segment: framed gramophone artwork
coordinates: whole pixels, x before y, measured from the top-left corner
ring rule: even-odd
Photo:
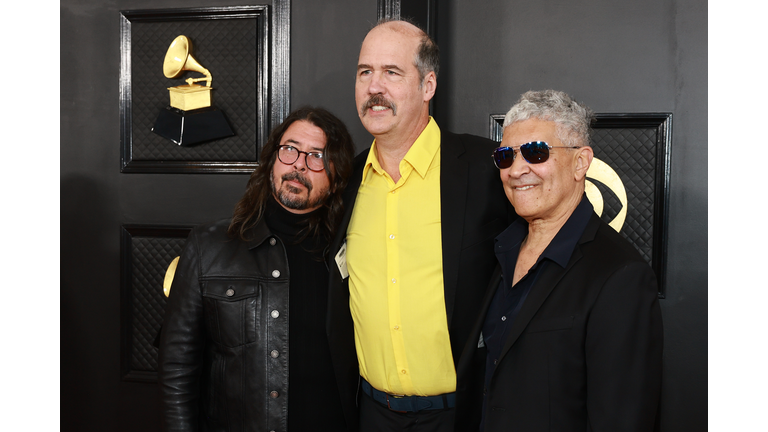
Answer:
[[[272,127],[282,122],[289,110],[289,51],[290,13],[288,0],[276,0],[268,5],[233,6],[201,8],[132,10],[121,11],[120,125],[121,133],[121,173],[250,173],[257,165],[258,155]]]

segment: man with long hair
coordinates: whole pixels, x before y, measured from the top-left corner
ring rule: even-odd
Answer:
[[[165,431],[279,431],[328,430],[351,431],[357,428],[355,406],[342,399],[340,387],[357,384],[341,382],[336,378],[326,331],[328,287],[327,246],[344,211],[340,195],[352,170],[354,145],[344,123],[324,109],[304,107],[293,112],[271,134],[260,155],[259,165],[250,177],[245,194],[237,204],[232,218],[194,228],[189,236],[171,286],[160,344],[159,375],[164,406]]]

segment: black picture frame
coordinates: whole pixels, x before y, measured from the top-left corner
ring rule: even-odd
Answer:
[[[593,124],[592,146],[596,157],[604,161],[615,170],[625,183],[632,183],[631,187],[627,188],[627,194],[634,197],[634,202],[642,204],[637,206],[640,210],[636,212],[627,212],[627,224],[631,223],[636,227],[635,232],[640,234],[632,235],[619,231],[637,248],[650,264],[656,274],[659,291],[659,298],[665,298],[666,286],[667,250],[671,143],[672,135],[672,113],[595,113],[596,120]],[[489,138],[497,142],[502,142],[504,114],[491,114],[489,124]],[[600,147],[603,142],[612,142],[616,145]],[[607,147],[620,149],[612,154]]]
[[[120,10],[121,53],[120,84],[121,173],[237,173],[250,174],[258,164],[258,155],[272,128],[280,124],[290,111],[290,0],[274,0],[271,5],[260,5],[170,9]],[[167,79],[162,72],[162,61],[170,43],[180,31],[196,33],[190,38],[195,46],[209,50],[207,58],[197,60],[213,74],[213,106],[217,106],[217,98],[231,104],[228,110],[222,110],[235,132],[234,136],[190,147],[183,147],[150,132],[161,106],[167,106],[167,87],[183,84],[183,79],[196,74],[188,73],[176,79]],[[223,89],[217,77],[230,77]],[[137,68],[138,58],[149,66]],[[240,38],[229,37],[228,32]]]
[[[431,38],[435,39],[436,35],[436,0],[410,0],[406,1],[400,0],[377,0],[377,19],[407,19],[412,21],[423,29]]]
[[[179,256],[193,226],[166,226],[156,225],[126,224],[121,226],[120,235],[120,247],[121,263],[120,268],[121,360],[121,379],[125,381],[157,382],[157,371],[158,349],[156,345],[162,325],[166,301],[163,291],[163,280],[168,266],[175,256]]]

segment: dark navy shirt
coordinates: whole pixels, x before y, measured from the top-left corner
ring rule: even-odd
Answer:
[[[550,265],[556,265],[565,268],[594,210],[585,194],[581,201],[569,218],[525,276],[512,286],[515,268],[522,243],[528,233],[528,223],[522,218],[517,219],[495,239],[495,253],[502,271],[502,277],[486,316],[482,331],[482,336],[487,349],[485,388],[489,387],[490,381],[512,325],[532,287],[545,268]],[[485,399],[483,413],[485,413]]]

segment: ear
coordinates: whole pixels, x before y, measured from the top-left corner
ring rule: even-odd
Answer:
[[[591,164],[593,157],[593,152],[592,148],[588,146],[585,146],[580,148],[576,149],[576,154],[574,157],[575,161],[574,166],[575,166],[574,179],[578,182],[582,181],[586,176],[586,174]]]
[[[424,102],[428,102],[432,99],[434,95],[436,90],[437,84],[435,73],[431,70],[425,77],[423,81],[422,89],[424,93]]]

